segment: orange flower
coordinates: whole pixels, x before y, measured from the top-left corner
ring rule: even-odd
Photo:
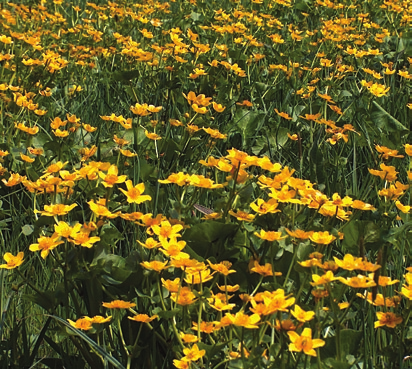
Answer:
[[[102,305],[104,307],[112,309],[128,309],[136,306],[136,304],[131,302],[127,302],[122,300],[113,300],[115,301],[107,302],[103,302]]]
[[[398,155],[398,150],[393,150],[383,146],[375,145],[375,149],[381,154],[382,159],[386,160],[387,159],[390,157],[398,158],[402,158],[405,156],[401,155]]]
[[[288,116],[290,115],[284,112],[279,112],[278,109],[275,108],[274,111],[281,117],[288,120],[292,120],[292,117]]]

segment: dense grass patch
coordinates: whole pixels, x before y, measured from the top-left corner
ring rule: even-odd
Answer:
[[[4,263],[0,267],[0,368],[320,368],[358,369],[410,367],[412,349],[411,301],[412,297],[412,226],[411,213],[412,153],[411,116],[412,8],[410,0],[332,1],[328,0],[180,1],[127,1],[94,3],[81,1],[46,0],[1,3],[0,151],[0,245]]]

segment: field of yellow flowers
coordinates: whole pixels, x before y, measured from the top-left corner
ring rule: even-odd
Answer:
[[[359,369],[412,367],[412,99],[412,4],[410,0],[156,0],[136,1],[32,0],[0,2],[0,249],[3,262],[0,266],[0,369],[51,368],[126,368],[233,369],[274,368]]]

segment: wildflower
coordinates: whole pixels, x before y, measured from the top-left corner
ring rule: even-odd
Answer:
[[[75,322],[69,319],[68,318],[68,323],[69,321],[70,325],[77,329],[84,330],[89,330],[93,328],[92,325],[93,324],[92,319],[88,317],[84,317],[79,319]]]
[[[328,231],[324,231],[326,232],[313,232],[309,237],[310,240],[315,243],[320,244],[326,245],[332,243],[335,239],[336,241],[336,237],[332,235],[330,235]]]
[[[381,327],[386,326],[390,328],[394,328],[403,321],[402,317],[391,312],[376,312],[376,313],[378,320],[374,322],[374,327],[377,328]]]
[[[242,221],[250,222],[254,220],[255,217],[256,216],[240,210],[237,210],[237,212],[234,212],[232,209],[231,211],[230,209],[229,214],[237,218],[237,220]]]
[[[257,324],[260,320],[260,316],[258,314],[254,314],[250,316],[243,313],[243,312],[239,312],[234,315],[226,312],[225,316],[233,325],[251,329],[254,329],[259,328]]]
[[[258,199],[254,202],[250,204],[250,207],[256,212],[260,215],[271,213],[276,213],[282,211],[278,209],[277,210],[278,204],[279,205],[277,200],[273,198],[266,202],[262,199]]]
[[[56,204],[52,205],[45,205],[44,207],[44,211],[42,211],[34,210],[35,213],[39,213],[44,216],[52,216],[65,215],[75,207],[78,205],[76,204],[69,205],[59,204]]]
[[[182,332],[180,332],[179,335],[183,342],[186,343],[193,343],[198,342],[198,337],[192,334],[186,334]]]
[[[166,266],[168,262],[167,261],[163,262],[155,260],[150,262],[146,261],[140,263],[143,267],[149,270],[153,270],[157,272],[158,273],[160,273],[162,270],[167,269],[167,266]]]
[[[102,183],[104,187],[113,187],[114,184],[117,184],[122,183],[126,181],[127,176],[125,175],[118,176],[118,167],[115,165],[111,165],[108,169],[106,174],[102,173],[104,172],[99,172],[99,176],[103,179]]]
[[[212,297],[211,297],[207,299],[209,303],[210,307],[218,311],[222,311],[229,310],[233,309],[236,305],[237,304],[231,304],[227,302],[226,296],[227,295],[223,294],[213,295],[212,293]]]
[[[254,272],[259,274],[263,276],[273,276],[272,265],[269,263],[267,263],[263,266],[259,265],[259,262],[255,260],[254,263],[254,267],[249,270],[252,272]],[[282,274],[283,273],[277,272],[275,272],[275,276],[281,276]]]
[[[172,281],[173,280],[166,280],[162,278],[161,280],[162,282],[163,287],[169,291],[170,292],[178,292],[180,285],[180,278],[176,278]]]
[[[180,305],[185,306],[192,304],[196,299],[196,297],[189,287],[182,287],[176,292],[172,292],[171,295],[171,300]],[[179,292],[179,295],[176,293]]]
[[[63,243],[63,241],[59,240],[59,235],[55,233],[50,237],[43,236],[37,239],[38,243],[32,244],[29,246],[29,250],[33,252],[42,250],[41,251],[41,256],[44,260],[50,252],[52,250],[58,246],[58,245]]]
[[[221,263],[217,264],[212,264],[208,259],[208,262],[211,268],[219,273],[224,275],[225,276],[230,275],[228,274],[236,273],[236,271],[230,268],[232,265],[233,264],[228,261],[222,261]]]
[[[226,292],[230,293],[238,291],[240,287],[237,283],[236,285],[233,286],[229,285],[221,286],[217,285],[218,289],[223,292],[224,292],[228,291]]]
[[[100,204],[96,204],[93,199],[86,203],[88,203],[92,212],[98,216],[103,217],[105,217],[111,219],[115,218],[119,216],[120,212],[114,213],[110,212],[107,208],[106,206]]]
[[[223,106],[220,104],[213,102],[212,105],[214,110],[219,113],[223,112],[226,108],[227,107]]]
[[[401,155],[398,155],[398,150],[393,150],[383,146],[375,145],[375,149],[381,154],[382,159],[386,160],[387,159],[390,157],[398,158],[402,158],[405,156]]]
[[[336,280],[338,280],[342,283],[354,288],[365,288],[372,287],[376,286],[376,283],[370,278],[363,275],[358,275],[358,276],[346,278],[340,277],[336,277]]]
[[[155,133],[151,133],[146,130],[145,129],[145,133],[146,137],[152,140],[156,141],[161,139],[161,136],[160,136]]]
[[[181,360],[174,359],[173,362],[174,366],[179,369],[189,369],[190,365],[191,365],[190,362]]]
[[[305,328],[300,336],[296,332],[292,331],[288,331],[287,333],[289,337],[292,342],[289,346],[289,350],[299,352],[303,351],[307,355],[316,357],[317,355],[314,349],[319,347],[323,347],[325,345],[325,341],[318,339],[312,339],[312,330],[309,328]]]
[[[131,180],[127,180],[126,183],[127,191],[122,189],[119,190],[124,193],[126,195],[128,204],[129,203],[134,203],[139,204],[146,201],[150,201],[151,197],[148,195],[142,195],[145,189],[145,187],[144,183],[141,183],[135,186],[134,187]]]
[[[112,317],[112,316],[105,317],[97,315],[92,318],[89,318],[93,324],[103,324],[111,321]]]
[[[195,344],[191,347],[193,348],[185,348],[184,347],[183,352],[185,356],[181,359],[184,361],[189,361],[189,362],[198,360],[204,356],[206,352],[205,350],[199,350],[197,344]]]
[[[8,180],[4,179],[2,179],[2,181],[7,187],[11,187],[16,185],[26,180],[26,178],[25,176],[21,176],[17,173],[11,173],[11,174]]]
[[[298,229],[291,231],[289,229],[285,228],[286,231],[291,237],[301,239],[307,239],[315,232],[313,231],[305,232],[305,231]]]
[[[114,300],[110,302],[103,302],[102,305],[104,307],[112,309],[128,309],[136,306],[136,304],[131,302],[127,302],[122,300]]]
[[[139,314],[132,317],[128,317],[128,319],[138,322],[149,323],[158,317],[158,315],[154,315],[150,317],[146,314]]]
[[[13,269],[19,266],[23,263],[24,253],[25,252],[20,252],[15,256],[8,252],[4,254],[3,259],[5,260],[6,264],[1,264],[0,267],[2,269]]]
[[[281,240],[287,237],[288,236],[282,236],[282,233],[280,232],[269,231],[267,232],[261,229],[260,234],[256,232],[253,234],[260,238],[271,242]]]
[[[334,257],[335,263],[341,268],[346,270],[351,271],[362,268],[362,258],[355,258],[350,254],[346,254],[343,260],[339,260],[338,258]]]
[[[309,283],[313,286],[317,286],[327,284],[337,279],[334,275],[332,271],[328,270],[325,274],[321,276],[314,274],[313,273],[312,278],[313,282]]]
[[[159,242],[154,239],[150,237],[146,239],[145,243],[143,243],[138,240],[137,241],[139,244],[146,248],[150,250],[151,249],[160,247],[160,242]]]
[[[211,136],[212,138],[217,139],[223,139],[227,138],[227,135],[225,134],[220,133],[219,130],[216,130],[211,128],[207,128],[203,127],[203,130]]]
[[[198,268],[190,268],[190,267],[186,269],[186,275],[185,279],[186,283],[191,284],[197,284],[204,283],[213,279],[213,272],[212,275],[210,269],[206,269],[198,270]]]
[[[33,163],[35,160],[35,159],[28,157],[30,156],[25,155],[22,153],[20,153],[20,156],[22,160],[29,163]]]
[[[297,305],[295,305],[294,310],[289,311],[291,312],[291,313],[299,322],[304,323],[309,321],[312,320],[315,315],[315,312],[313,311],[309,311],[307,312],[302,309]]]
[[[408,156],[412,156],[412,144],[405,144],[404,147],[405,147],[405,151]]]

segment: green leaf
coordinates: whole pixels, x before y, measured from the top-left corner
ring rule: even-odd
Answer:
[[[183,238],[185,241],[194,242],[205,242],[203,241],[212,242],[216,242],[223,239],[235,234],[239,226],[234,224],[227,224],[215,221],[208,221],[196,225],[185,231]]]
[[[261,111],[256,112],[245,109],[238,109],[235,114],[234,121],[238,129],[238,132],[241,134],[243,143],[244,146],[248,146],[252,137],[256,136],[260,132],[257,132],[258,127],[263,126],[264,121],[266,117],[265,113]]]
[[[22,228],[22,233],[26,236],[28,236],[34,232],[34,226],[32,225],[24,225]]]
[[[178,314],[179,314],[181,310],[179,309],[172,309],[174,310],[160,311],[156,312],[156,313],[159,317],[160,318],[168,320],[173,318],[174,317]]]
[[[371,116],[372,121],[380,128],[389,132],[402,132],[400,133],[405,134],[410,130],[404,126],[404,125],[391,115],[375,101],[373,101],[373,105],[378,109],[372,111]]]
[[[349,369],[353,366],[350,363],[346,362],[339,361],[332,358],[327,358],[329,359],[324,360],[326,367],[336,369]]]

